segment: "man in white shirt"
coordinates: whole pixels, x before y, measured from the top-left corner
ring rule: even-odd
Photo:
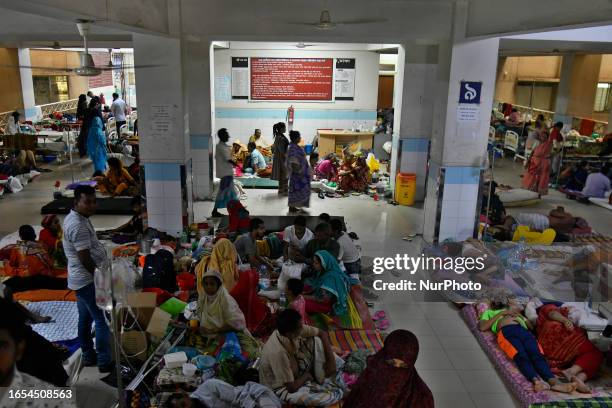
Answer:
[[[17,369],[17,363],[22,357],[26,347],[25,337],[28,329],[25,323],[25,318],[10,301],[0,298],[0,309],[4,313],[0,321],[0,407],[10,407],[23,408],[28,407],[39,408],[46,407],[50,408],[75,407],[75,395],[72,389],[64,388],[57,388],[37,378],[21,372]]]
[[[233,200],[237,200],[238,197],[234,187],[233,178],[233,168],[236,164],[232,159],[231,147],[227,143],[230,137],[229,133],[226,128],[221,128],[217,133],[219,141],[216,147],[215,153],[216,175],[220,180],[219,188],[212,213],[212,217],[220,217],[223,215],[216,210],[220,209],[227,208],[228,203]]]
[[[110,108],[114,118],[115,118],[115,122],[117,131],[117,134],[121,137],[120,131],[121,127],[126,124],[126,115],[127,109],[125,101],[122,100],[117,93],[112,93],[113,101]]]
[[[306,218],[300,215],[295,218],[293,225],[286,227],[283,234],[284,248],[284,259],[291,259],[291,252],[295,251],[299,253],[304,249],[309,241],[314,238],[314,234],[306,226]]]
[[[343,262],[347,275],[359,275],[361,272],[361,256],[359,248],[355,244],[350,236],[343,231],[343,227],[342,222],[338,219],[332,219],[330,222],[332,233],[332,237],[336,240],[340,247],[339,259]]]

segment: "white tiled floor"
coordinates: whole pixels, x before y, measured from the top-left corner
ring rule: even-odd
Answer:
[[[485,355],[452,305],[439,302],[425,302],[420,298],[402,292],[392,293],[388,292],[381,295],[381,301],[375,309],[386,308],[393,329],[404,328],[413,331],[419,339],[421,351],[417,363],[419,373],[433,391],[437,408],[498,407],[515,407],[515,403]],[[421,208],[396,207],[367,198],[357,197],[322,200],[313,195],[310,213],[316,215],[324,211],[334,215],[343,215],[349,230],[358,232],[365,256],[370,257],[408,253],[413,256],[420,254],[422,242],[418,238],[411,242],[401,241],[410,232],[422,232],[423,212]],[[4,197],[0,202],[0,212],[6,216],[0,217],[0,237],[15,230],[23,223],[37,224],[41,221],[40,207],[51,199],[54,181],[59,178],[64,184],[72,178],[67,168],[43,175],[17,195]],[[551,192],[540,205],[524,210],[544,212],[557,205],[565,205],[567,210],[586,219],[600,231],[611,233],[612,219],[606,211],[598,207],[579,204],[566,200],[559,193]],[[108,407],[113,397],[113,390],[98,381],[99,375],[95,369],[87,369],[82,372],[78,386],[79,406],[96,407]],[[252,215],[275,215],[287,213],[286,201],[278,198],[274,190],[247,190],[248,198],[245,203]],[[497,170],[497,180],[505,184],[519,185],[520,166],[504,159]],[[109,227],[121,224],[128,217],[96,216],[93,220],[95,227]],[[210,213],[212,202],[195,203],[196,219],[201,219]],[[91,172],[85,164],[77,169],[76,176],[88,176]],[[393,282],[399,279],[383,273],[382,278]]]

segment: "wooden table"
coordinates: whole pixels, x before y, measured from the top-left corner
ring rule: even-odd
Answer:
[[[342,130],[318,130],[318,151],[321,158],[322,158],[331,153],[336,153],[336,145],[345,145],[355,143],[360,143],[362,150],[371,150],[373,146],[374,132],[358,132]]]

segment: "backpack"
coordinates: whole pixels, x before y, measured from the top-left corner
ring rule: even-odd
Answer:
[[[176,277],[176,273],[174,267],[174,258],[171,252],[161,249],[154,254],[150,254],[145,257],[145,262],[143,270],[143,287],[146,288],[154,287],[166,290],[170,292],[174,292],[177,290]]]

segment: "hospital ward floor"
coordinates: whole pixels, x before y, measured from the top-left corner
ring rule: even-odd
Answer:
[[[390,331],[397,328],[409,329],[416,334],[420,343],[420,351],[416,365],[420,375],[431,389],[434,395],[436,407],[462,408],[481,407],[513,407],[517,405],[477,342],[453,306],[443,301],[425,300],[407,292],[379,292],[380,298],[371,311],[386,309],[391,325]],[[320,199],[313,193],[309,211],[312,216],[323,212],[344,216],[348,230],[358,233],[364,257],[391,256],[397,254],[420,255],[423,243],[419,237],[410,242],[401,239],[409,234],[422,232],[423,207],[410,207],[394,206],[365,197],[335,198]],[[20,225],[26,223],[37,225],[41,222],[40,207],[52,199],[54,180],[60,180],[65,186],[72,178],[70,169],[52,166],[55,172],[43,174],[17,195],[7,195],[0,200],[0,237],[17,230]],[[580,204],[568,200],[554,191],[537,206],[526,209],[513,209],[512,213],[525,210],[545,213],[557,205],[564,205],[569,212],[583,217],[600,232],[612,232],[612,216],[602,208]],[[98,380],[101,376],[95,368],[86,368],[81,371],[76,387],[79,407],[110,407],[115,397],[114,390]],[[283,215],[287,213],[286,199],[279,198],[274,190],[246,190],[248,198],[243,201],[252,215]],[[520,166],[504,159],[497,170],[497,181],[505,184],[520,185]],[[96,228],[106,228],[121,225],[129,217],[115,216],[96,216],[91,219]],[[200,202],[195,204],[196,220],[211,214],[212,202]],[[86,177],[92,173],[90,167],[85,163],[75,166],[75,177]],[[409,276],[395,277],[386,273],[381,277],[391,282]]]

